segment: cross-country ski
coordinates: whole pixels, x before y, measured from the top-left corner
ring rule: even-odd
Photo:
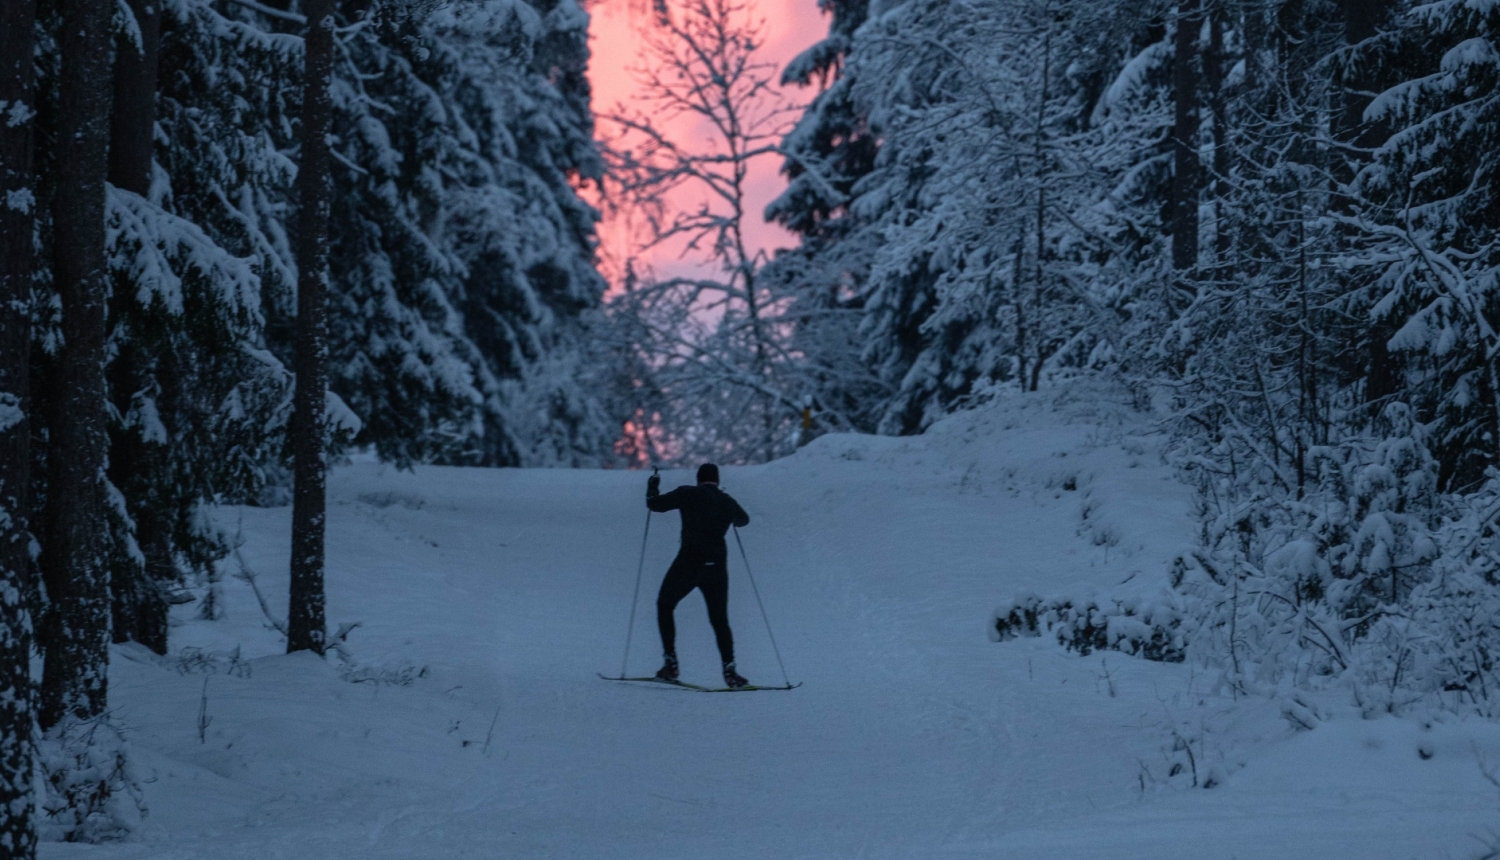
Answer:
[[[604,680],[623,682],[629,682],[652,683],[678,687],[699,692],[742,692],[765,691],[782,691],[796,689],[801,683],[790,684],[783,686],[764,686],[747,684],[737,686],[715,687],[706,687],[679,680],[672,680],[654,676],[626,677],[619,677],[607,676],[599,672],[599,677]]]

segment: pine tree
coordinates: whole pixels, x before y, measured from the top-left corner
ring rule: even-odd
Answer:
[[[402,464],[432,462],[496,465],[596,463],[607,456],[613,433],[588,388],[589,311],[598,306],[604,285],[592,265],[594,211],[580,201],[572,183],[599,176],[585,79],[587,15],[571,0],[545,6],[465,1],[414,18],[378,10],[371,26],[346,41],[348,62],[335,69],[334,97],[336,149],[330,259],[339,276],[331,299],[330,348],[336,370],[329,384],[364,422],[355,443],[372,445],[383,458]]]
[[[256,230],[266,224],[265,199],[280,192],[275,169],[265,170],[264,150],[275,118],[252,110],[276,99],[277,87],[258,88],[268,60],[273,72],[286,53],[266,44],[267,35],[224,19],[203,3],[141,7],[138,40],[127,27],[116,52],[116,71],[134,82],[116,87],[131,94],[112,111],[111,179],[106,216],[111,282],[109,313],[110,482],[115,503],[111,509],[111,585],[115,641],[134,640],[163,653],[167,647],[167,610],[228,551],[228,541],[202,512],[205,504],[253,500],[279,464],[289,374],[265,350],[264,324],[283,260]],[[216,80],[214,97],[179,95],[201,83],[205,74]],[[164,78],[142,52],[149,53],[154,18]],[[171,146],[151,145],[159,107]],[[233,98],[224,89],[230,80],[240,89]],[[215,614],[211,598],[203,610]],[[227,62],[235,74],[218,70]]]
[[[1159,36],[1147,39],[1115,84],[1108,86],[1120,45],[1116,35],[1149,29],[1136,12],[1109,10],[1087,2],[996,2],[982,9],[906,3],[872,19],[855,33],[838,82],[821,96],[785,147],[795,153],[816,153],[814,123],[841,86],[850,109],[833,116],[859,116],[880,144],[867,172],[851,185],[847,202],[820,190],[835,185],[813,181],[832,172],[801,169],[774,211],[808,231],[799,250],[781,255],[776,264],[794,304],[833,315],[857,309],[858,328],[818,332],[828,343],[855,340],[862,361],[882,385],[865,387],[877,430],[892,433],[918,432],[936,418],[997,383],[1035,388],[1045,375],[1093,365],[1123,348],[1122,323],[1143,321],[1139,268],[1152,258],[1149,205],[1139,199],[1163,200],[1159,152],[1163,124],[1158,85],[1136,87],[1160,66]],[[827,140],[844,143],[855,138],[830,119]],[[824,392],[827,401],[865,399],[844,393]],[[815,334],[815,326],[799,326],[799,338]]]
[[[287,652],[309,650],[322,654],[326,645],[325,599],[323,578],[325,560],[328,384],[328,223],[331,200],[328,138],[333,113],[329,91],[332,74],[335,0],[310,0],[305,7],[303,96],[299,130],[300,152],[297,183],[298,215],[298,286],[296,358],[296,390],[291,443],[294,460],[291,575],[287,629]]]
[[[813,426],[800,436],[803,444],[815,433],[831,429],[873,431],[880,417],[876,407],[889,393],[889,388],[860,361],[859,330],[864,304],[863,286],[873,245],[859,241],[870,238],[848,207],[856,183],[873,169],[878,145],[864,109],[853,98],[855,81],[850,77],[845,63],[856,33],[869,15],[868,3],[839,1],[825,6],[833,11],[828,36],[793,59],[783,71],[781,83],[820,89],[781,144],[788,187],[766,208],[766,217],[801,235],[798,248],[780,250],[766,268],[765,277],[791,328],[790,346],[811,370],[806,389],[798,392]]]
[[[115,6],[103,0],[81,0],[65,5],[57,38],[60,57],[54,173],[51,206],[53,230],[52,275],[61,303],[61,347],[50,427],[46,505],[43,514],[41,566],[49,603],[43,639],[45,660],[38,721],[45,730],[70,717],[86,719],[101,715],[106,707],[110,634],[108,497],[104,473],[107,461],[105,361],[107,268],[105,253],[105,206],[110,97],[110,23]]]
[[[1495,247],[1500,223],[1500,104],[1494,95],[1500,83],[1500,7],[1460,2],[1438,2],[1405,11],[1388,31],[1366,42],[1351,56],[1351,72],[1390,84],[1365,110],[1365,118],[1387,133],[1353,183],[1358,201],[1356,215],[1349,222],[1359,245],[1344,260],[1364,289],[1360,299],[1373,321],[1390,334],[1388,345],[1399,371],[1391,396],[1407,399],[1439,429],[1433,441],[1445,486],[1461,491],[1478,489],[1488,468],[1500,463],[1500,372],[1495,361],[1500,352],[1500,291],[1496,291],[1500,260]]]
[[[36,208],[32,174],[32,138],[35,118],[33,79],[36,7],[34,0],[19,0],[0,11],[0,159],[0,309],[0,811],[0,859],[31,860],[35,857],[36,825],[33,791],[33,685],[31,676],[33,587],[29,529],[30,497],[30,317]]]
[[[109,181],[114,190],[148,198],[152,179],[157,72],[162,12],[154,0],[129,3],[132,18],[115,50],[109,150]],[[167,603],[161,584],[176,579],[169,532],[162,516],[150,506],[136,505],[129,525],[118,516],[110,580],[113,640],[117,642],[138,641],[165,655],[167,648]],[[117,429],[112,427],[110,480],[117,488],[129,482],[124,472],[149,475],[166,468],[163,446],[136,446],[127,454]],[[110,338],[127,350],[125,358],[118,353],[111,369],[110,389],[117,395],[123,387],[120,371],[135,363],[129,353],[136,344],[131,338]],[[151,291],[152,284],[121,284],[112,294],[117,299]],[[128,541],[139,547],[144,563],[137,563],[137,554],[121,550]],[[111,321],[120,319],[119,301],[115,301]],[[134,525],[134,540],[119,534]]]

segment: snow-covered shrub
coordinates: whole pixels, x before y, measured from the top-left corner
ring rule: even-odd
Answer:
[[[210,651],[194,647],[184,647],[171,664],[179,674],[226,674],[241,678],[249,678],[252,672],[250,664],[242,658],[240,646],[236,646],[232,651]]]
[[[1181,662],[1185,656],[1185,643],[1181,631],[1183,616],[1169,601],[1120,600],[1093,600],[1045,599],[1031,593],[1003,603],[993,612],[992,640],[1003,641],[1023,636],[1040,636],[1044,631],[1053,634],[1061,646],[1084,655],[1103,650],[1114,650],[1156,661]]]
[[[1500,627],[1500,537],[1494,532],[1500,511],[1500,475],[1493,471],[1483,491],[1453,502],[1436,539],[1442,553],[1431,565],[1429,578],[1415,587],[1400,606],[1391,607],[1370,625],[1363,647],[1356,653],[1354,667],[1360,706],[1367,712],[1393,711],[1417,697],[1438,696],[1451,708],[1470,708],[1490,716],[1500,715]]]
[[[363,664],[353,661],[342,662],[338,670],[340,678],[349,683],[407,687],[428,675],[429,670],[427,666],[419,666],[404,662],[392,664]]]
[[[83,721],[65,719],[37,743],[40,809],[38,835],[44,841],[95,843],[129,838],[147,814],[140,782],[133,770],[124,738],[106,718]]]
[[[1226,682],[1242,692],[1347,684],[1364,713],[1397,712],[1424,699],[1488,714],[1498,713],[1496,655],[1500,640],[1494,621],[1500,614],[1495,523],[1500,511],[1500,486],[1493,475],[1481,492],[1464,496],[1437,493],[1437,464],[1427,448],[1427,431],[1402,403],[1387,406],[1379,436],[1308,451],[1316,478],[1301,495],[1251,481],[1234,490],[1223,476],[1204,492],[1205,548],[1179,558],[1172,584],[1187,599],[1189,654],[1224,669]]]

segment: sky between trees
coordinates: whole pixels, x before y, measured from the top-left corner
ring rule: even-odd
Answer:
[[[602,114],[612,110],[616,104],[630,100],[636,93],[636,82],[627,69],[638,60],[639,41],[635,32],[649,23],[645,0],[601,0],[588,6],[591,17],[589,74],[594,111]],[[828,22],[815,0],[754,0],[752,5],[765,20],[766,43],[758,52],[763,60],[782,68],[791,59],[827,34]],[[797,238],[777,224],[766,222],[759,213],[785,188],[785,179],[780,173],[780,159],[764,158],[751,169],[753,216],[745,228],[757,247],[772,252],[776,247],[794,247]],[[600,226],[601,269],[613,287],[618,287],[625,257],[630,253],[629,228],[620,219],[608,217]],[[650,264],[663,278],[701,273],[714,264],[701,262],[697,255],[681,258],[681,243],[670,243],[641,253],[639,259]],[[782,90],[793,103],[804,103],[813,93],[790,85]],[[694,128],[672,129],[685,136],[695,132]],[[686,207],[697,200],[674,201]]]

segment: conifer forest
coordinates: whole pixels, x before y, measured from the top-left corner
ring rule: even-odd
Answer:
[[[796,0],[827,29],[776,55],[780,4],[750,0],[0,0],[0,860],[86,857],[1327,857],[1500,856],[1500,0]],[[702,698],[593,680],[624,647],[656,659],[651,594],[677,523],[639,512],[646,475],[713,462],[754,523],[733,536],[732,603],[742,673],[808,683],[792,692]],[[1270,799],[1323,791],[1265,773],[1280,750],[1351,769],[1335,738],[1413,736],[1412,768],[1450,764],[1478,788],[1454,802],[1456,777],[1400,778],[1409,831],[1374,804],[1283,820]],[[729,772],[694,769],[695,727],[636,762],[591,743],[672,725],[691,722],[805,751],[801,762],[701,739]],[[634,55],[630,100],[603,103],[590,59],[606,41]],[[676,793],[718,807],[700,842],[654,822],[703,810],[631,806]],[[1087,718],[1096,744],[1019,747],[1023,726]],[[1095,784],[1137,823],[1109,825],[1066,799]],[[270,721],[294,699],[309,741],[275,748]],[[1239,797],[1248,830],[1213,828],[1215,790]],[[832,835],[854,787],[871,792],[869,822]],[[629,8],[629,29],[598,27],[606,3]],[[336,702],[376,692],[368,720]],[[881,690],[909,670],[923,695]],[[941,634],[966,650],[919,657]],[[561,775],[597,768],[583,796]],[[789,819],[773,794],[806,791]]]

